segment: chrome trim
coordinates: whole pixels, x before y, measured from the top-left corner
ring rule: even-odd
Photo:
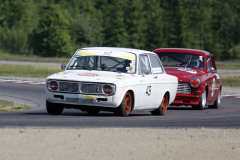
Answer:
[[[47,87],[49,91],[54,92],[66,93],[77,94],[82,93],[80,94],[98,95],[105,95],[107,96],[114,95],[116,91],[116,86],[114,84],[104,83],[85,82],[67,81],[59,80],[49,79],[47,82]],[[113,90],[111,94],[105,94],[103,91],[103,86],[105,85],[109,85],[111,86]],[[49,87],[49,82],[51,82],[52,81],[56,81],[58,84],[58,89],[55,91],[51,90]],[[87,89],[85,90],[84,91],[82,87],[85,85],[87,85]],[[99,86],[100,87],[98,91],[97,90],[96,86]],[[93,88],[88,88],[89,86]]]
[[[177,94],[178,93],[190,94],[191,92],[191,86],[190,88],[189,84],[180,82],[178,82]]]
[[[60,92],[71,93],[79,93],[79,84],[76,82],[61,81],[57,82],[59,83],[58,91]]]

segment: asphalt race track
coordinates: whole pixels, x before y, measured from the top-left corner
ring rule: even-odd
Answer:
[[[14,100],[21,100],[34,106],[34,109],[26,111],[0,113],[0,127],[69,127],[73,128],[90,127],[115,127],[119,128],[124,127],[147,128],[202,128],[200,127],[209,128],[240,128],[240,98],[223,97],[221,104],[221,108],[217,109],[192,110],[190,106],[171,106],[169,107],[165,116],[152,116],[150,112],[134,112],[128,117],[116,117],[112,112],[102,112],[97,116],[90,116],[85,112],[78,110],[70,109],[72,110],[64,110],[62,115],[56,116],[48,115],[45,109],[45,85],[22,84],[18,84],[5,82],[0,82],[0,97],[7,97]]]

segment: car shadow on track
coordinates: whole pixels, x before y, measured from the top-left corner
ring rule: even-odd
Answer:
[[[56,117],[60,116],[65,117],[69,116],[84,117],[118,117],[120,116],[116,116],[114,113],[110,112],[100,112],[99,114],[93,115],[89,114],[86,112],[76,110],[73,109],[64,111],[63,112],[61,115],[51,115],[46,112],[48,111],[34,112],[27,112],[23,114],[28,115],[36,115],[41,116],[39,115],[47,116],[51,116]],[[151,113],[152,112],[135,112],[131,113],[128,117],[133,117],[148,116],[152,116]]]
[[[169,106],[167,110],[196,110],[194,109],[190,106]]]

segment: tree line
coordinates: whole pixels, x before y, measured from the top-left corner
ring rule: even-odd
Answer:
[[[240,59],[240,1],[236,0],[67,0],[0,0],[0,48],[14,52],[32,54],[47,57],[70,57],[76,49],[84,47],[95,46],[108,46],[132,48],[136,48],[148,50],[153,50],[157,48],[175,47],[176,48],[189,48],[206,50],[212,53],[216,59],[222,60],[233,59]]]

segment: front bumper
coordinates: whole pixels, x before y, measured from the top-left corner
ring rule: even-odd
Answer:
[[[201,98],[199,95],[187,94],[178,94],[180,93],[177,94],[175,99],[171,105],[198,105],[200,101],[200,97]]]
[[[115,102],[114,101],[114,97],[112,96],[94,95],[75,94],[67,93],[59,93],[47,91],[47,100],[52,103],[59,103],[67,105],[67,104],[71,105],[86,106],[91,106],[108,107],[114,108],[118,107],[117,103]]]

